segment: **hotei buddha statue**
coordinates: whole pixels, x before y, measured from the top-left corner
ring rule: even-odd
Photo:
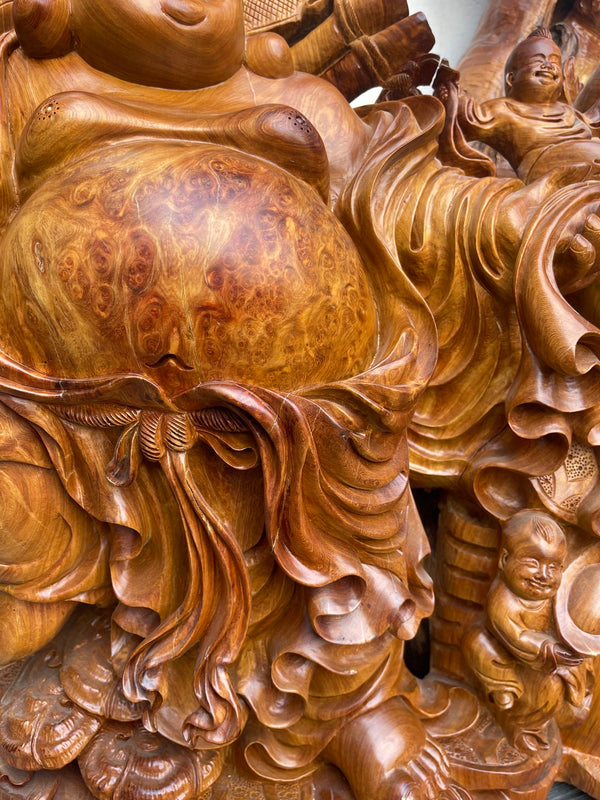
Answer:
[[[494,409],[519,357],[511,286],[522,231],[556,184],[528,186],[496,179],[483,182],[441,167],[435,158],[443,111],[436,99],[416,97],[358,116],[330,83],[293,71],[286,47],[271,36],[244,57],[243,14],[238,0],[14,1],[14,28],[2,43],[2,220],[0,313],[3,513],[0,541],[3,662],[24,661],[0,705],[0,752],[5,786],[54,787],[68,798],[196,798],[218,781],[224,762],[237,758],[256,781],[298,783],[327,767],[356,800],[465,796],[439,742],[454,733],[438,686],[431,698],[403,664],[403,644],[432,610],[432,583],[422,565],[429,549],[408,484],[408,424],[419,436],[439,406],[438,388],[451,377],[464,393],[463,376],[444,360],[449,317],[470,297],[466,327],[478,326],[483,350],[492,345],[485,326],[499,330],[501,354],[480,359],[481,380],[469,401],[475,426]],[[450,262],[456,277],[453,310],[435,297]],[[574,219],[590,249],[598,243],[587,206]],[[563,257],[579,265],[580,250],[567,237]],[[476,250],[482,234],[491,242],[487,261]],[[434,205],[443,222],[425,237]],[[466,709],[478,708],[467,690]]]

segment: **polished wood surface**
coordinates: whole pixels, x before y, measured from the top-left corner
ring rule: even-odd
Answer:
[[[555,27],[533,33],[506,24],[503,2],[484,19],[480,33],[501,19],[504,87],[478,96],[470,67],[481,54],[481,36],[472,46],[462,74],[435,54],[427,20],[392,0],[248,2],[237,0],[16,0],[0,5],[0,276],[0,798],[14,800],[545,800],[555,779],[568,780],[600,799],[600,692],[594,683],[600,656],[598,504],[600,195],[594,99],[576,107],[573,87],[588,79],[556,31],[580,31],[587,7],[532,6],[521,22]],[[355,112],[347,101],[371,85],[382,85],[382,103]],[[420,95],[419,85],[432,81],[437,97]]]
[[[534,0],[500,0],[488,3],[472,42],[457,67],[460,71],[463,85],[476,100],[481,102],[502,94],[504,66],[513,48],[535,28],[541,26],[551,28],[553,37],[560,48],[568,75],[567,89],[570,101],[574,101],[582,91],[591,91],[591,79],[600,58],[599,8],[595,0]]]

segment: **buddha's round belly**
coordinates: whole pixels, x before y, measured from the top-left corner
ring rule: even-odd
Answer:
[[[348,234],[310,187],[271,164],[223,146],[177,142],[141,142],[116,145],[90,155],[45,182],[25,204],[9,228],[0,250],[1,294],[0,332],[3,349],[21,362],[52,376],[77,378],[124,373],[144,374],[172,395],[205,381],[232,380],[285,391],[316,383],[343,379],[366,368],[375,354],[376,312],[362,263]]]

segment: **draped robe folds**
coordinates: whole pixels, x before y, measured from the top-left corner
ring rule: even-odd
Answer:
[[[413,637],[421,619],[433,610],[432,584],[422,565],[429,548],[408,487],[408,427],[411,423],[416,465],[441,463],[447,444],[466,430],[466,421],[445,421],[435,395],[452,384],[497,334],[489,310],[498,311],[484,280],[505,280],[500,257],[483,278],[469,272],[482,228],[493,237],[497,205],[515,185],[496,180],[478,181],[440,167],[435,158],[442,117],[441,105],[429,98],[417,98],[377,109],[369,119],[374,135],[360,168],[339,199],[335,211],[360,252],[378,311],[378,348],[370,368],[355,377],[285,393],[224,381],[203,384],[171,399],[147,379],[133,375],[91,376],[88,381],[44,376],[3,356],[0,364],[4,460],[34,465],[55,473],[66,494],[102,528],[102,537],[82,529],[81,555],[63,561],[56,585],[67,577],[74,588],[60,599],[113,603],[113,660],[121,665],[124,692],[130,700],[145,702],[145,724],[175,741],[207,750],[241,740],[248,761],[258,774],[275,778],[309,773],[319,753],[344,722],[402,691],[406,677],[402,663],[402,640]],[[496,425],[499,363],[513,358],[506,313],[498,313],[501,336],[485,361],[487,375],[471,404],[484,428]],[[470,331],[450,329],[438,307],[460,307],[466,293],[487,310],[458,323]],[[444,324],[437,324],[443,353],[462,340],[472,349],[465,364],[442,359],[436,369],[438,332],[428,303]],[[32,452],[9,449],[17,431],[26,426]],[[435,238],[423,238],[423,222],[436,204]],[[400,241],[401,222],[412,216],[410,241]],[[454,259],[462,265],[464,281],[444,268]],[[3,580],[0,589],[17,593],[16,584]],[[442,443],[433,445],[436,414]],[[32,583],[29,599],[45,599]],[[86,565],[94,557],[100,566],[90,574]],[[417,267],[434,264],[433,277]]]
[[[588,450],[598,445],[599,393],[597,374],[600,345],[597,308],[597,271],[592,263],[577,269],[561,269],[559,245],[566,229],[582,229],[587,215],[596,211],[600,190],[600,182],[588,181],[562,186],[546,196],[525,226],[514,270],[509,273],[508,293],[498,284],[493,296],[488,290],[495,276],[489,266],[465,247],[453,261],[454,274],[462,270],[460,281],[478,301],[448,290],[453,277],[441,281],[447,291],[438,307],[429,300],[440,331],[440,357],[431,381],[418,404],[411,426],[411,460],[419,479],[427,483],[436,472],[448,488],[459,485],[496,519],[505,520],[521,508],[546,508],[594,535],[600,532],[598,493],[590,490],[574,509],[560,508],[535,487],[535,477],[549,475],[564,464],[572,445],[581,442]],[[449,356],[445,354],[444,333],[448,304],[458,301],[461,327],[471,327],[471,334]],[[466,405],[445,406],[449,424],[433,410],[452,391],[461,397],[472,386]],[[477,328],[482,331],[488,335],[473,335]]]
[[[566,232],[583,229],[586,217],[597,209],[600,181],[568,184],[568,171],[557,170],[531,189],[542,199],[531,205],[520,242],[514,242],[516,264],[503,257],[498,247],[505,200],[509,205],[513,194],[528,191],[520,181],[483,178],[474,181],[431,161],[422,163],[419,180],[402,182],[398,229],[411,231],[410,238],[397,236],[399,259],[404,272],[418,289],[434,317],[438,338],[438,358],[430,380],[418,399],[408,428],[412,485],[461,490],[498,519],[505,519],[522,508],[544,506],[532,485],[533,477],[553,472],[564,461],[574,438],[591,446],[599,444],[597,360],[600,354],[597,271],[592,263],[577,269],[561,266],[559,245]],[[595,492],[591,492],[577,513],[582,528],[597,533]],[[442,197],[454,199],[440,206]]]

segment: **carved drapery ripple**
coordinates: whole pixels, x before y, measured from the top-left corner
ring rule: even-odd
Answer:
[[[240,4],[215,3],[232,26],[228,51],[207,59],[194,1],[168,0],[153,5],[132,0],[14,0],[21,44],[10,33],[0,47],[0,119],[1,331],[0,457],[55,478],[43,499],[52,510],[61,493],[104,527],[95,587],[76,579],[87,566],[79,563],[63,609],[34,570],[24,599],[11,596],[10,569],[0,570],[0,592],[35,629],[31,605],[51,608],[57,631],[75,603],[107,603],[107,611],[77,612],[43,665],[35,654],[5,691],[0,706],[0,739],[6,761],[0,781],[11,797],[83,800],[89,793],[67,760],[77,757],[95,800],[208,800],[227,747],[234,742],[259,781],[215,782],[214,797],[350,797],[331,774],[323,787],[299,783],[326,758],[340,767],[357,800],[387,800],[409,790],[442,800],[513,793],[541,800],[560,763],[560,725],[582,722],[592,703],[591,667],[581,656],[598,652],[598,415],[600,195],[586,163],[533,187],[474,175],[495,170],[464,146],[455,151],[468,173],[438,167],[447,131],[439,102],[418,95],[358,118],[328,83],[291,71],[298,59],[339,66],[328,79],[373,54],[371,69],[386,75],[385,39],[395,44],[422,24],[382,29],[406,13],[404,1],[285,2],[253,2],[257,24],[322,24],[293,48],[267,35],[244,67]],[[402,664],[403,643],[432,610],[432,590],[422,564],[429,550],[408,486],[409,446],[413,479],[444,492],[445,521],[437,534],[438,617],[432,626],[433,666],[473,688],[438,693],[432,680],[415,681]],[[542,604],[524,606],[510,584],[511,542],[497,539],[499,524],[539,506],[567,524],[541,542],[529,531],[526,546],[554,544],[553,580],[532,578],[530,592],[550,591]],[[502,653],[516,637],[486,643],[494,613],[520,627],[512,657]],[[471,670],[491,654],[479,686],[467,668],[466,627],[483,634]],[[435,64],[439,79],[459,77],[433,56],[403,72],[415,78]],[[599,745],[594,705],[590,723],[575,745]],[[560,100],[559,115],[592,129]],[[380,37],[353,45],[373,25]],[[0,527],[0,543],[19,536]],[[521,689],[529,704],[514,705]],[[290,780],[288,790],[267,780]]]

